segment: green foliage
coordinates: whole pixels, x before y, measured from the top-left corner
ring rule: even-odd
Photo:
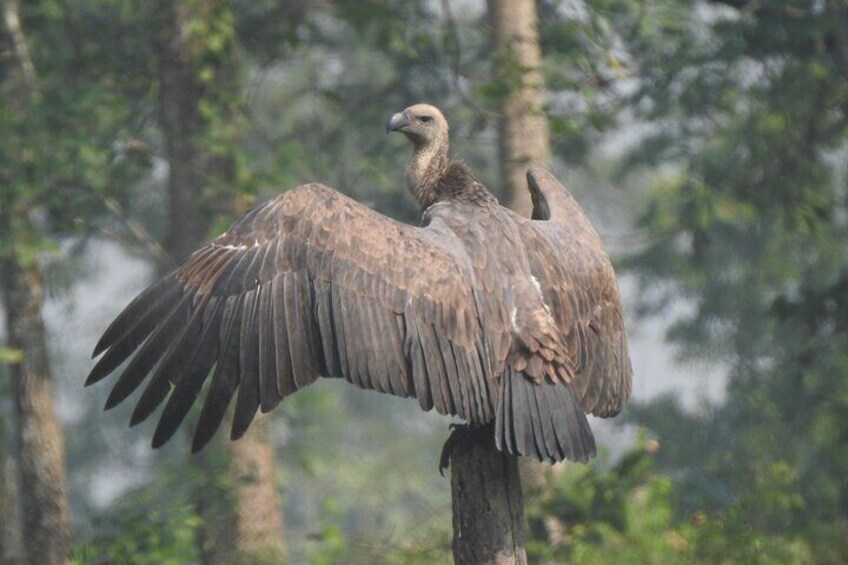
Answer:
[[[98,518],[93,525],[98,534],[76,547],[72,557],[72,562],[79,565],[120,564],[125,565],[177,565],[198,561],[195,537],[201,522],[190,505],[167,508],[163,511],[161,506],[155,509],[136,504],[124,504],[120,511]]]
[[[533,562],[555,563],[566,562],[593,563],[626,562],[641,563],[664,563],[683,562],[692,557],[688,529],[675,523],[670,502],[672,484],[670,480],[653,472],[653,457],[644,447],[626,454],[619,463],[607,471],[602,471],[597,464],[586,466],[558,466],[548,471],[543,490],[536,492],[531,489],[532,496],[526,508],[529,530],[528,557]]]
[[[105,202],[107,197],[123,202],[128,198],[130,186],[149,169],[149,150],[137,137],[143,131],[149,92],[148,59],[131,32],[143,28],[146,23],[141,13],[123,14],[128,4],[102,0],[74,6],[73,18],[56,2],[22,2],[23,25],[31,51],[37,92],[25,95],[26,107],[20,105],[21,93],[6,91],[6,103],[0,111],[0,128],[5,132],[0,145],[3,204],[11,207],[13,220],[0,234],[5,252],[14,251],[24,264],[30,264],[43,251],[56,251],[50,238],[75,234],[89,235],[96,230],[98,222],[108,217]],[[36,212],[42,215],[43,223],[35,230],[28,219]],[[86,41],[86,34],[95,30],[98,41]]]
[[[660,417],[668,402],[646,407],[640,413],[666,443],[691,441],[689,447],[671,448],[662,468],[677,477],[679,509],[710,508],[722,515],[718,522],[725,536],[702,544],[732,560],[751,561],[768,546],[775,561],[809,560],[809,549],[822,530],[848,532],[845,477],[848,472],[848,413],[845,409],[848,330],[848,257],[844,252],[848,189],[843,163],[848,144],[848,66],[846,37],[840,31],[848,22],[848,6],[839,1],[818,5],[769,1],[743,8],[743,3],[721,2],[695,10],[676,2],[656,1],[637,6],[629,2],[592,2],[597,9],[618,8],[610,17],[626,51],[635,88],[620,102],[648,127],[639,144],[628,152],[626,171],[663,164],[640,222],[650,242],[627,260],[627,266],[640,276],[646,289],[666,282],[693,307],[672,326],[669,335],[685,355],[701,359],[721,359],[729,368],[728,402],[705,417]],[[669,303],[669,294],[644,292],[643,312],[656,312]],[[700,448],[701,462],[694,462],[693,446]],[[845,551],[832,546],[834,559]]]
[[[5,347],[0,347],[0,363],[5,364],[12,364],[21,363],[24,359],[24,352],[18,349],[11,348]]]
[[[627,454],[611,468],[604,470],[596,464],[585,467],[558,467],[548,472],[544,488],[527,507],[530,540],[528,544],[528,559],[542,563],[707,563],[815,563],[822,558],[821,547],[814,541],[794,534],[774,535],[747,521],[748,513],[744,508],[746,501],[738,501],[723,510],[714,512],[695,511],[684,521],[676,520],[674,480],[656,472],[655,459],[659,443],[649,440]],[[788,466],[777,463],[765,473],[769,476],[760,492],[752,492],[749,501],[773,500],[784,511],[797,502],[780,498],[787,484],[794,482]],[[829,553],[827,559],[832,563],[837,554]]]

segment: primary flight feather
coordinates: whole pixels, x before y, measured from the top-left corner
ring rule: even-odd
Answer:
[[[129,359],[106,403],[113,408],[147,381],[130,420],[132,425],[144,420],[165,401],[153,439],[156,448],[172,437],[211,375],[191,447],[198,451],[211,439],[235,396],[231,437],[236,440],[245,432],[258,410],[269,412],[284,398],[323,376],[344,378],[357,386],[417,399],[422,409],[457,415],[477,427],[493,422],[497,447],[505,451],[551,461],[585,461],[595,454],[595,443],[585,413],[608,417],[618,413],[631,395],[631,368],[614,270],[598,236],[575,200],[549,172],[531,169],[527,178],[534,205],[532,220],[504,208],[463,163],[449,158],[448,123],[437,108],[420,103],[392,116],[386,130],[405,134],[414,147],[406,168],[406,185],[423,210],[421,228],[396,222],[321,184],[301,186],[262,204],[133,300],[107,329],[93,351],[101,356],[85,383],[99,382]]]

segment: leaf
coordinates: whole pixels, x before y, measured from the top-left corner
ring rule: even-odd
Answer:
[[[23,350],[19,349],[4,347],[0,347],[0,363],[13,364],[17,364],[22,363],[25,357],[25,354]]]

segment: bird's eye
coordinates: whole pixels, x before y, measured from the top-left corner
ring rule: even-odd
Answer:
[[[423,123],[429,123],[433,121],[433,116],[424,115],[419,117],[419,121]]]

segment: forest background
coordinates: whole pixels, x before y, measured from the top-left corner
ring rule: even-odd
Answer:
[[[373,0],[2,0],[4,32],[0,38],[0,284],[3,294],[0,352],[0,563],[105,563],[221,563],[237,551],[253,560],[323,563],[443,563],[450,556],[450,486],[436,471],[449,420],[419,411],[416,404],[325,380],[287,400],[242,440],[190,457],[186,434],[158,451],[149,449],[150,425],[127,430],[128,406],[101,413],[109,387],[82,388],[96,337],[132,295],[251,205],[303,182],[321,181],[394,217],[414,224],[418,212],[404,188],[405,143],[383,133],[387,117],[410,104],[424,100],[442,107],[452,126],[452,150],[507,202],[514,193],[499,165],[504,153],[503,105],[528,70],[504,53],[493,18],[500,1]],[[552,168],[587,210],[614,256],[623,291],[635,370],[633,404],[614,422],[593,421],[603,453],[591,465],[524,466],[529,558],[538,563],[843,563],[848,561],[848,8],[847,0],[521,0],[531,10],[541,49],[540,86]]]

